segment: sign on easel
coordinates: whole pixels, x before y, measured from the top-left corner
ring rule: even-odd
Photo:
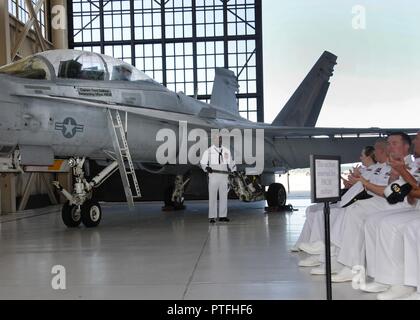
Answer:
[[[311,155],[310,159],[311,169],[311,199],[313,203],[324,203],[324,214],[325,236],[326,273],[327,300],[332,300],[331,266],[331,256],[330,247],[331,243],[330,238],[330,202],[341,201],[341,158],[338,156],[331,156]]]
[[[341,164],[341,158],[338,156],[329,156],[311,155],[311,182],[312,186],[311,191],[311,197],[312,203],[317,203],[334,202],[340,200],[341,180],[340,170]]]

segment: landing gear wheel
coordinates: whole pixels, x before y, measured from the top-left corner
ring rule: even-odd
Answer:
[[[62,211],[62,219],[65,225],[69,228],[77,228],[80,224],[82,220],[81,219],[81,211],[78,206],[74,205],[69,205],[71,204],[67,201],[63,206]]]
[[[102,216],[102,211],[98,201],[88,200],[81,206],[81,220],[85,226],[85,227],[89,228],[93,228],[98,226],[101,220]]]
[[[287,194],[285,189],[283,185],[279,183],[274,183],[270,185],[268,190],[266,194],[266,198],[268,205],[268,207],[281,207],[285,206],[287,198]]]

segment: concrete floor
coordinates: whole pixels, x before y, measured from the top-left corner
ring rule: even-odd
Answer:
[[[195,299],[199,300],[250,299],[262,300],[297,299],[325,299],[325,278],[309,276],[309,269],[298,269],[297,264],[303,253],[293,254],[288,251],[298,237],[304,221],[304,211],[309,202],[307,198],[297,196],[288,199],[299,211],[289,214],[264,214],[264,202],[249,204],[231,201],[229,207],[230,223],[210,226],[207,221],[207,202],[190,202],[186,211],[174,213],[164,213],[160,211],[161,203],[140,203],[134,213],[128,212],[124,204],[103,205],[104,217],[98,229],[67,229],[63,224],[59,207],[25,212],[14,217],[8,216],[0,218],[0,299]],[[334,285],[333,294],[335,299],[374,299],[376,296],[354,291],[349,283]],[[66,290],[57,291],[52,289],[51,282],[54,276],[51,272],[54,265],[63,265],[66,271]]]

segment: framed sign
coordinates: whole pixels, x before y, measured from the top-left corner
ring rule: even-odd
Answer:
[[[311,155],[310,159],[311,169],[311,199],[313,203],[337,202],[341,200],[340,192],[341,186],[341,158],[338,156],[333,156]]]

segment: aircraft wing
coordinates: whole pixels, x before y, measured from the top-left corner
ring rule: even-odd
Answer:
[[[416,134],[420,129],[420,128],[378,128],[374,127],[370,128],[345,128],[313,127],[271,127],[269,128],[265,127],[265,134],[275,139],[277,138],[298,137],[306,137],[310,138],[317,137],[334,137],[338,138],[353,137],[362,137],[386,135],[392,132],[404,132],[410,134]]]
[[[340,155],[342,163],[354,163],[360,161],[359,157],[362,149],[368,146],[373,146],[378,138],[384,137],[391,132],[404,132],[412,135],[417,133],[420,129],[416,128],[407,129],[385,128],[368,128],[364,129],[354,128],[292,128],[283,127],[279,128],[269,128],[265,130],[265,140],[271,144],[276,155],[276,158],[281,160],[272,167],[290,169],[301,168],[305,168],[309,167],[309,159],[311,154],[332,155]]]

